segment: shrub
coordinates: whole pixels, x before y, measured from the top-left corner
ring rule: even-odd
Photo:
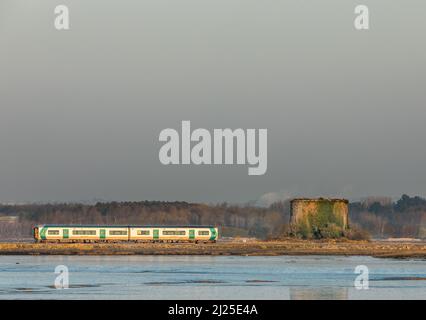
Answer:
[[[302,222],[295,226],[293,226],[292,235],[293,233],[296,237],[304,239],[310,239],[314,237],[314,235],[311,229],[305,222]]]
[[[318,230],[318,234],[317,238],[320,239],[324,238],[329,239],[334,239],[343,237],[344,234],[342,228],[337,225],[333,223],[332,223]]]
[[[352,227],[344,232],[344,236],[349,239],[352,240],[370,240],[371,238],[370,234],[365,230],[355,226],[356,227]]]

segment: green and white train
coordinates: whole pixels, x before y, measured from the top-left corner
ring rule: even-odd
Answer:
[[[218,228],[213,226],[118,226],[96,225],[38,225],[33,228],[34,237],[36,242],[114,242],[196,242],[216,242],[218,235]]]

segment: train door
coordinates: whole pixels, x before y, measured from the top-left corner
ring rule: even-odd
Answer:
[[[190,240],[194,240],[195,238],[195,230],[190,229],[189,232],[189,238]]]
[[[154,240],[158,240],[159,238],[159,231],[158,229],[154,229],[153,232],[153,238]]]
[[[105,239],[106,237],[106,233],[105,229],[100,229],[100,239]]]
[[[69,229],[63,229],[63,239],[68,239],[69,237]]]

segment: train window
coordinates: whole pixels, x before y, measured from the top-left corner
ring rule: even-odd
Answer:
[[[162,234],[165,235],[184,235],[187,233],[184,231],[163,231]]]
[[[48,235],[59,235],[59,230],[48,230]]]
[[[137,235],[150,235],[150,231],[148,230],[138,230],[137,233]]]
[[[96,235],[96,230],[73,230],[73,235]]]
[[[110,230],[109,233],[109,235],[127,235],[127,231],[122,231]]]
[[[209,235],[210,234],[209,231],[198,231],[198,235]]]

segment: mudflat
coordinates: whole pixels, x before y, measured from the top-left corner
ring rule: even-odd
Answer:
[[[216,243],[201,244],[189,243],[42,243],[20,242],[6,242],[0,243],[0,255],[224,255],[257,256],[298,255],[361,255],[387,258],[419,258],[426,259],[426,242],[397,242],[375,241],[340,241],[326,240],[320,241],[288,239],[284,240],[264,241],[257,240],[253,241],[220,241]]]

